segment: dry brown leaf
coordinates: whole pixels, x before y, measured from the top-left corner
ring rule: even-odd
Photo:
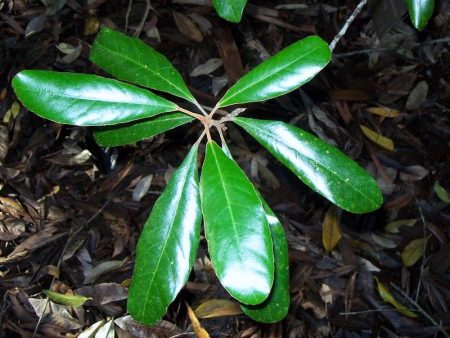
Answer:
[[[210,338],[210,336],[206,330],[202,327],[194,312],[190,307],[190,306],[186,304],[188,312],[189,317],[191,321],[194,331],[198,338]]]
[[[201,32],[189,17],[185,16],[185,15],[175,11],[173,11],[173,16],[176,24],[179,30],[183,35],[192,40],[199,43],[203,40],[203,35]]]
[[[242,310],[238,303],[230,300],[220,299],[212,299],[204,302],[197,307],[194,312],[198,318],[213,318],[225,316],[230,316],[242,314]]]
[[[329,252],[333,250],[339,242],[342,237],[342,235],[339,223],[339,218],[337,212],[337,207],[331,206],[325,215],[323,223],[322,235],[322,239],[325,250]]]

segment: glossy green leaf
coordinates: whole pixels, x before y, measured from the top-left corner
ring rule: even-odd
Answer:
[[[264,209],[255,189],[236,162],[229,158],[214,141],[210,141],[207,145],[200,183],[200,191],[206,238],[213,267],[221,283],[230,294],[239,301],[245,304],[260,304],[268,297],[273,283],[274,273],[274,267],[273,248],[269,226]]]
[[[225,94],[218,103],[219,108],[235,104],[239,104],[251,102],[262,101],[283,95],[294,90],[310,80],[327,65],[331,57],[331,52],[327,43],[319,37],[315,36],[309,36],[290,45],[262,63],[250,71],[234,84]]]
[[[292,171],[306,184],[312,189],[343,209],[355,213],[371,212],[381,206],[383,200],[381,192],[375,180],[360,166],[337,149],[318,138],[298,128],[282,122],[260,120],[238,117],[233,120],[249,133],[281,162]]]
[[[231,22],[237,23],[240,22],[247,0],[212,0],[213,5],[219,16]]]
[[[101,127],[96,127],[93,132],[95,140],[100,146],[107,147],[113,147],[137,142],[154,136],[161,133],[175,128],[192,121],[193,118],[183,113],[176,112],[172,113],[169,113],[148,119],[113,126]]]
[[[197,170],[197,145],[189,153],[178,169],[174,172],[170,181],[163,193],[156,202],[141,235],[136,248],[136,262],[128,297],[128,310],[135,320],[148,325],[154,324],[160,320],[166,312],[168,306],[175,298],[187,280],[196,255],[200,237],[201,214]]]
[[[257,322],[272,323],[280,321],[288,314],[290,303],[289,278],[289,268],[288,245],[283,227],[279,220],[274,213],[260,195],[270,228],[274,248],[274,263],[275,269],[273,286],[269,297],[261,304],[253,306],[247,305],[241,305],[242,311]]]
[[[104,70],[120,80],[131,82],[145,87],[165,92],[185,99],[194,103],[195,100],[187,87],[180,74],[167,59],[167,58],[139,39],[130,37],[126,35],[108,28],[104,28],[99,33],[91,49],[90,60]]]
[[[414,26],[419,30],[423,30],[426,26],[429,20],[433,13],[435,4],[435,0],[406,0],[410,18]]]
[[[50,290],[42,290],[43,293],[52,301],[59,304],[66,305],[74,307],[81,307],[87,301],[93,299],[90,297],[86,297],[82,295],[68,294],[61,294],[57,292]]]
[[[154,116],[161,113],[176,110],[177,106],[173,103],[162,98],[146,90],[111,79],[104,78],[93,75],[35,70],[26,70],[17,74],[14,78],[12,84],[16,94],[26,108],[40,116],[55,122],[83,126],[96,126],[117,124]]]

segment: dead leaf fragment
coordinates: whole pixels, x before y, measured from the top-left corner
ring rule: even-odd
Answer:
[[[206,301],[201,304],[194,310],[195,314],[198,318],[213,318],[227,316],[232,316],[242,314],[242,310],[238,303],[230,300],[222,299],[212,299]]]
[[[404,265],[404,266],[408,267],[414,265],[422,256],[423,255],[426,248],[426,242],[427,242],[426,238],[421,238],[413,240],[409,243],[408,243],[401,254],[402,261]]]
[[[186,304],[188,312],[189,317],[191,321],[194,331],[198,338],[210,338],[210,336],[206,330],[202,327],[194,312],[190,307],[190,306]]]
[[[86,36],[95,34],[99,31],[100,25],[100,20],[97,18],[99,17],[91,16],[90,18],[89,16],[85,22],[84,29],[84,35]]]
[[[200,43],[203,39],[203,35],[201,32],[189,17],[185,16],[185,15],[175,11],[173,11],[173,17],[176,24],[180,32],[186,37],[194,41]]]
[[[376,278],[375,279],[377,283],[378,291],[383,301],[387,302],[394,306],[399,312],[408,317],[414,318],[418,316],[415,313],[411,311],[405,306],[396,300],[387,287]]]
[[[391,151],[394,150],[394,144],[392,140],[379,134],[371,129],[363,125],[360,125],[360,127],[365,136],[370,140],[380,146],[386,149]]]
[[[202,75],[208,75],[210,74],[219,68],[223,65],[223,61],[219,58],[211,58],[204,63],[199,65],[193,69],[193,70],[190,74],[190,76],[194,77]]]
[[[0,125],[0,161],[3,161],[6,157],[8,153],[9,149],[9,132],[7,127],[3,125]]]
[[[394,118],[399,116],[399,110],[386,107],[370,107],[366,109],[366,110],[371,113],[379,116],[391,118]]]
[[[325,215],[322,232],[322,239],[325,250],[329,252],[333,250],[339,242],[342,237],[342,235],[339,223],[339,219],[336,207],[331,206]]]
[[[402,226],[406,226],[410,227],[415,225],[417,223],[418,219],[416,218],[414,219],[404,219],[398,220],[388,223],[385,227],[385,231],[391,233],[398,233],[400,232],[399,228]]]
[[[406,109],[409,110],[414,110],[420,108],[425,101],[428,93],[428,85],[426,81],[420,81],[409,94],[406,104]]]

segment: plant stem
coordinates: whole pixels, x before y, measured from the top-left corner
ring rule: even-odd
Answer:
[[[205,117],[209,116],[208,115],[208,114],[205,110],[199,103],[196,99],[194,102],[193,102],[196,107],[200,110]]]
[[[177,106],[176,110],[180,110],[179,111],[195,118],[199,120],[203,123],[206,121],[208,116],[204,116],[193,112],[191,111],[178,106]]]
[[[340,39],[344,36],[347,30],[351,24],[359,14],[367,3],[367,0],[361,0],[360,2],[353,12],[347,20],[341,29],[336,35],[332,41],[329,46],[332,52],[335,48]]]

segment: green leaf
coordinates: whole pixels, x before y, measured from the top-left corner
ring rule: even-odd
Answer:
[[[327,43],[319,37],[315,36],[310,36],[306,38],[298,41],[282,50],[253,69],[236,82],[225,94],[218,103],[218,107],[223,107],[232,105],[258,101],[262,101],[283,95],[294,90],[310,80],[321,70],[327,65],[331,57],[331,52]]]
[[[68,294],[62,294],[49,290],[42,290],[43,293],[52,301],[59,304],[66,305],[74,307],[80,307],[87,301],[93,299],[90,297],[86,297],[82,295]]]
[[[114,80],[100,77],[94,75],[34,70],[26,70],[17,74],[14,78],[12,84],[16,94],[26,108],[40,116],[55,122],[83,126],[96,126],[117,124],[150,117],[162,113],[176,110],[177,105],[143,89]]]
[[[446,203],[450,203],[450,196],[446,189],[441,185],[439,181],[436,181],[433,186],[433,189],[436,194],[439,198],[440,200]]]
[[[175,112],[154,117],[149,119],[112,126],[102,127],[96,127],[93,132],[95,140],[100,146],[107,147],[113,147],[137,142],[151,137],[161,133],[175,128],[192,121],[193,118],[183,113]]]
[[[244,8],[248,0],[212,0],[213,5],[219,16],[231,22],[237,23],[241,20]]]
[[[139,39],[130,37],[126,35],[108,28],[105,28],[101,30],[93,44],[90,56],[90,60],[104,70],[120,80],[131,82],[145,87],[165,92],[185,99],[191,102],[195,102],[195,99],[190,92],[180,74],[167,59],[167,58]]]
[[[268,323],[272,323],[280,321],[288,314],[290,303],[289,278],[289,269],[288,246],[283,226],[274,213],[259,193],[263,205],[270,228],[274,249],[274,263],[275,269],[273,286],[270,295],[262,304],[253,306],[247,305],[241,305],[242,310],[251,318],[259,322]]]
[[[141,235],[136,248],[136,263],[128,297],[128,310],[134,319],[148,325],[152,325],[159,321],[167,311],[167,307],[175,298],[187,280],[196,255],[200,237],[201,214],[197,170],[197,146],[194,146],[178,169],[174,172],[170,181],[165,190],[156,202]]]
[[[214,141],[209,141],[207,145],[200,183],[200,191],[206,238],[213,267],[221,283],[230,294],[240,302],[253,305],[262,303],[269,295],[273,283],[274,273],[274,267],[273,246],[269,226],[264,209],[255,189],[250,181],[236,163],[228,157]]]
[[[429,20],[433,13],[434,9],[435,1],[433,0],[406,0],[410,18],[412,22],[416,29],[423,30],[426,26]]]
[[[356,163],[341,152],[320,139],[298,128],[282,122],[259,120],[239,117],[234,119],[235,123],[242,127],[270,152],[282,163],[292,171],[306,184],[312,189],[343,209],[355,213],[363,213],[372,211],[381,206],[383,200],[381,192],[375,180],[363,169]]]

